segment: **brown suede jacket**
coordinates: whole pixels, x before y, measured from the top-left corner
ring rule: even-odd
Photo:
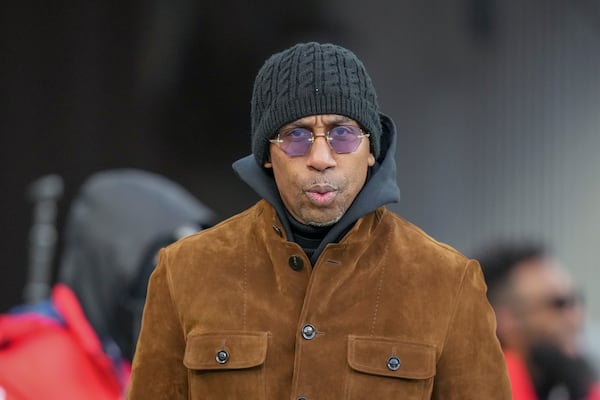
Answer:
[[[158,266],[152,275],[133,369],[129,400],[181,399],[305,400],[376,399],[500,400],[512,398],[504,360],[495,334],[495,317],[485,295],[486,289],[478,263],[435,241],[417,228],[383,207],[359,220],[340,243],[327,245],[313,269],[299,245],[288,241],[273,208],[262,199],[252,208],[212,228],[177,242],[161,252]]]

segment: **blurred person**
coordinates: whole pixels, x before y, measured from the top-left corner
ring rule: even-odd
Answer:
[[[584,318],[584,313],[582,297],[571,276],[556,258],[541,246],[534,244],[518,245],[500,245],[487,251],[479,257],[488,286],[488,296],[497,316],[497,332],[505,354],[515,400],[600,400],[600,388],[597,376],[583,350],[580,342]]]
[[[134,359],[129,397],[133,400],[160,399],[295,399],[312,400],[341,399],[510,399],[510,387],[500,346],[495,334],[495,318],[485,294],[485,286],[479,263],[436,241],[383,206],[400,198],[395,173],[396,130],[391,119],[379,111],[374,88],[362,62],[352,52],[335,44],[300,43],[269,58],[257,73],[252,98],[252,154],[235,163],[233,168],[262,198],[254,206],[212,228],[182,240],[162,250],[150,281],[140,336]],[[222,121],[223,129],[218,135],[227,134],[227,121]]]
[[[158,249],[186,235],[211,225],[215,218],[214,213],[179,185],[157,174],[135,169],[117,169],[96,173],[88,178],[71,204],[65,230],[63,250],[59,265],[58,282],[52,288],[51,298],[36,304],[16,307],[0,317],[0,400],[56,399],[65,400],[109,400],[122,399],[130,376],[130,364],[138,334],[147,282],[154,265]]]

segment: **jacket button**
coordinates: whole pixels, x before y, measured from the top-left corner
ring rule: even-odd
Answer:
[[[312,325],[308,324],[302,328],[302,335],[304,339],[309,340],[313,339],[314,338],[316,334],[316,330],[315,329]]]
[[[389,358],[387,362],[387,366],[389,370],[394,371],[398,370],[400,368],[401,362],[399,358],[394,356],[393,356]]]
[[[224,364],[228,362],[229,356],[228,352],[224,350],[219,350],[221,351],[218,351],[215,358],[216,358],[216,361],[220,364]]]
[[[283,237],[283,234],[281,228],[276,225],[272,225],[273,230],[281,237]]]
[[[291,268],[296,271],[300,271],[303,267],[304,266],[304,262],[301,256],[295,255],[294,255],[289,258],[288,262]]]

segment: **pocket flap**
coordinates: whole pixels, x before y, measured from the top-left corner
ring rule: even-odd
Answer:
[[[268,338],[268,332],[224,332],[222,333],[210,333],[188,336],[183,363],[188,369],[203,370],[240,369],[249,368],[261,365],[265,362],[267,350]]]
[[[348,363],[352,369],[365,373],[384,376],[411,379],[426,379],[435,376],[436,351],[434,346],[425,344],[411,343],[404,342],[389,338],[349,336],[348,341]]]

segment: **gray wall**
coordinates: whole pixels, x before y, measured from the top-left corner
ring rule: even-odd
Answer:
[[[495,240],[539,239],[552,246],[586,292],[592,320],[600,321],[599,261],[597,255],[600,237],[600,3],[588,1],[535,0],[519,1],[450,1],[440,0],[391,2],[379,0],[367,1],[338,1],[332,7],[353,31],[348,43],[366,63],[378,88],[382,108],[396,120],[400,133],[400,147],[397,154],[402,201],[394,209],[439,239],[472,256]]]

